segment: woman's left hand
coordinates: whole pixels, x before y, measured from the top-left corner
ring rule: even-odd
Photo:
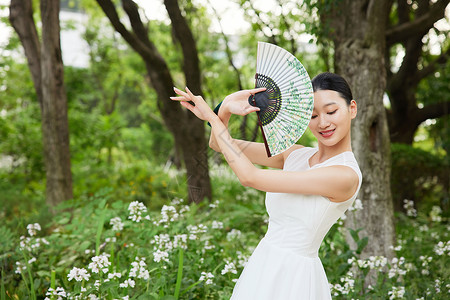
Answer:
[[[200,119],[206,121],[210,121],[217,116],[216,115],[202,97],[193,95],[191,91],[186,87],[186,92],[183,91],[174,87],[175,94],[181,95],[177,97],[170,97],[170,99],[176,101],[180,101],[180,104],[189,110],[193,113]],[[188,101],[192,101],[195,105],[195,106],[187,102]]]

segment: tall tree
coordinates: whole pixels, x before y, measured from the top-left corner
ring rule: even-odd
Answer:
[[[60,43],[59,0],[41,0],[40,5],[42,28],[42,41],[39,40],[33,15],[32,0],[11,0],[10,9],[10,22],[17,33],[23,46],[41,110],[44,158],[46,173],[46,195],[47,203],[52,207],[62,201],[73,198],[69,142],[69,134],[67,110],[67,98],[64,86],[63,66]]]
[[[400,0],[394,1],[389,1],[395,16],[390,18],[390,23],[385,33],[386,41],[386,55],[387,89],[391,102],[391,108],[387,110],[391,141],[401,143],[412,144],[415,132],[420,124],[426,120],[440,117],[450,113],[448,109],[450,99],[446,98],[429,101],[425,99],[417,99],[417,89],[420,82],[425,78],[431,76],[436,72],[443,68],[450,55],[450,46],[448,42],[450,31],[440,33],[435,23],[444,17],[446,8],[450,0],[439,0],[432,4],[427,0],[412,1]],[[441,54],[433,57],[429,53],[429,39],[426,43],[430,29],[445,36],[448,43],[441,46]],[[405,54],[398,72],[391,71],[390,55],[399,43],[404,48]],[[422,100],[420,108],[417,100]]]
[[[359,196],[364,206],[363,210],[357,212],[347,219],[347,226],[352,227],[355,223],[357,228],[363,228],[362,234],[369,237],[369,242],[363,253],[364,256],[373,255],[385,255],[389,257],[393,255],[392,250],[388,248],[394,244],[395,231],[394,227],[392,198],[390,188],[390,145],[386,114],[383,103],[383,96],[386,86],[386,75],[384,58],[386,25],[389,12],[388,0],[345,0],[335,1],[326,7],[319,7],[319,13],[322,21],[327,22],[333,30],[331,36],[334,43],[335,55],[335,68],[336,72],[346,78],[352,89],[354,98],[358,105],[358,115],[352,125],[352,147],[363,174],[363,180]]]
[[[142,21],[138,8],[135,2],[131,0],[121,0],[122,6],[130,21],[131,29],[127,29],[120,19],[117,9],[112,0],[96,0],[115,29],[125,40],[142,58],[145,64],[150,81],[158,96],[157,101],[159,109],[166,125],[174,137],[175,147],[182,156],[187,172],[187,177],[190,201],[198,202],[206,197],[211,198],[211,188],[208,165],[204,123],[191,114],[181,108],[179,104],[172,101],[168,98],[174,94],[173,90],[174,82],[166,62],[151,39],[148,29]],[[199,60],[196,45],[193,35],[179,7],[177,0],[165,0],[164,3],[172,23],[172,27],[176,40],[181,46],[183,54],[183,69],[187,85],[193,93],[202,95]]]

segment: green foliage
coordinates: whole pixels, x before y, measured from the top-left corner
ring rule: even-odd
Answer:
[[[391,144],[391,151],[392,164],[391,171],[391,186],[393,195],[393,199],[396,199],[396,209],[400,208],[404,199],[413,200],[419,202],[427,202],[431,204],[434,202],[448,202],[448,172],[449,168],[448,161],[445,157],[439,156],[426,151],[403,144]]]
[[[62,288],[73,296],[95,294],[101,298],[112,299],[127,295],[139,299],[228,299],[245,262],[267,229],[263,193],[249,188],[242,187],[227,168],[213,167],[213,186],[217,195],[212,203],[186,204],[178,194],[149,196],[144,199],[125,195],[127,191],[139,189],[134,182],[112,188],[104,188],[91,195],[84,195],[60,205],[55,217],[40,221],[42,230],[31,231],[25,222],[13,229],[8,226],[0,226],[0,233],[4,239],[1,250],[5,255],[0,256],[4,293],[22,299],[34,294],[41,299],[51,289]],[[359,248],[352,250],[345,241],[346,230],[341,219],[328,233],[319,252],[335,299],[361,298],[368,299],[388,298],[394,288],[405,288],[404,297],[409,298],[425,297],[435,299],[445,299],[446,291],[445,280],[450,274],[445,266],[449,263],[446,221],[434,207],[431,212],[419,210],[418,217],[408,217],[402,213],[398,214],[397,231],[398,239],[395,248],[397,258],[390,260],[381,256],[364,259],[358,256],[371,237],[362,237],[359,230],[349,232]],[[89,276],[79,282],[71,278],[75,268],[84,268]],[[166,181],[175,181],[172,169],[167,173],[161,169],[152,174]],[[363,284],[371,274],[371,270],[377,270],[377,282],[369,288]],[[134,286],[121,287],[127,279],[134,280]],[[103,267],[98,266],[98,272],[94,272],[97,260],[103,261]],[[28,219],[29,224],[34,224],[36,220]],[[225,264],[231,272],[226,272]],[[211,282],[206,280],[212,275]]]

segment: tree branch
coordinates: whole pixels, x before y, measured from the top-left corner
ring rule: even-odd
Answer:
[[[447,102],[442,102],[431,104],[426,106],[421,109],[418,109],[416,113],[416,119],[419,123],[417,124],[419,124],[428,119],[433,119],[441,117],[449,114],[450,112],[450,101],[445,101]]]
[[[120,20],[115,7],[111,0],[97,0],[97,2],[100,6],[106,15],[117,32],[119,32],[123,38],[127,41],[129,45],[133,47],[138,53],[142,54],[146,52],[145,47],[142,42],[137,38],[135,34],[131,33],[123,24]]]
[[[11,24],[18,35],[24,49],[25,55],[27,58],[28,65],[31,73],[34,86],[39,101],[42,109],[42,98],[41,75],[41,53],[39,39],[33,17],[32,0],[11,0],[10,7],[10,13],[9,17]]]
[[[196,44],[191,30],[182,14],[177,0],[164,0],[165,6],[171,20],[174,33],[181,46],[183,54],[183,68],[187,84],[194,94],[201,94],[201,85],[199,61]]]
[[[450,46],[445,52],[441,53],[441,55],[437,58],[431,62],[425,67],[419,71],[417,71],[413,78],[413,82],[418,83],[424,78],[428,76],[432,73],[435,72],[438,65],[441,65],[446,63],[450,56]]]
[[[411,37],[419,35],[423,35],[422,33],[427,31],[432,28],[434,23],[440,19],[444,17],[445,11],[446,6],[450,3],[450,0],[440,0],[431,6],[428,12],[422,15],[414,20],[410,22],[402,23],[396,26],[391,28],[386,31],[386,41],[387,45],[391,45],[396,43],[405,41]]]

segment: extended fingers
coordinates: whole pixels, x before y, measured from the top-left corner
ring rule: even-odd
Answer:
[[[257,88],[249,90],[248,90],[251,94],[255,94],[266,90],[266,87],[260,87],[262,88]]]

